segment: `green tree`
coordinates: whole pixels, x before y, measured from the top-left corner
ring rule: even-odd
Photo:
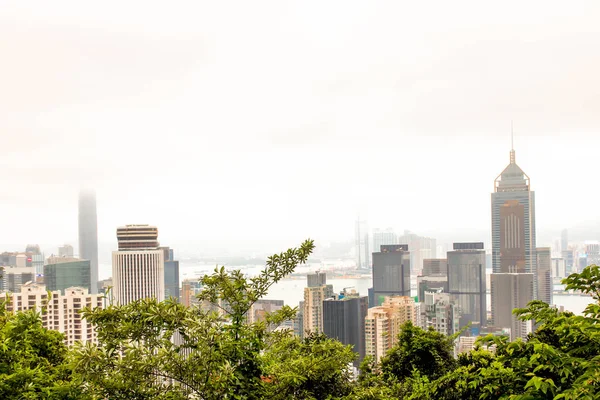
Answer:
[[[314,337],[302,342],[288,337],[289,333],[269,332],[267,325],[277,324],[296,315],[294,310],[287,307],[269,317],[267,322],[247,324],[247,314],[253,304],[267,293],[271,286],[293,271],[297,265],[306,261],[314,246],[312,240],[307,240],[299,247],[268,257],[265,270],[258,276],[247,280],[240,271],[226,272],[224,268],[216,269],[214,274],[202,279],[204,289],[198,297],[200,302],[210,303],[220,311],[206,311],[199,307],[188,308],[173,301],[142,300],[125,305],[112,305],[103,310],[86,310],[84,316],[96,325],[101,346],[85,345],[77,349],[74,358],[74,365],[87,383],[87,392],[99,398],[122,399],[170,399],[199,398],[204,399],[281,397],[280,393],[307,393],[288,377],[299,371],[298,366],[303,363],[305,369],[302,378],[318,389],[312,392],[316,399],[325,391],[337,389],[348,380],[341,366],[354,358],[349,349],[329,339]],[[297,357],[286,357],[285,350],[287,346]],[[312,368],[308,360],[318,361]]]
[[[264,397],[272,399],[333,399],[340,398],[349,394],[352,388],[351,363],[356,359],[356,354],[351,350],[351,346],[344,346],[339,342],[322,335],[311,334],[303,340],[287,335],[276,340],[265,354],[265,372],[269,385]]]
[[[456,361],[453,356],[453,345],[454,337],[448,337],[431,329],[427,330],[414,326],[410,321],[402,326],[398,339],[398,343],[383,357],[378,365],[374,364],[372,359],[368,357],[361,363],[359,381],[348,398],[357,399],[386,400],[390,399],[407,398],[414,392],[421,390],[433,379],[437,378],[452,370],[456,367]]]
[[[0,399],[78,399],[83,398],[80,388],[80,383],[73,380],[73,375],[67,361],[68,351],[63,341],[65,336],[55,331],[50,331],[43,328],[41,316],[35,309],[24,312],[15,312],[7,311],[5,301],[0,306]]]
[[[432,329],[424,330],[415,326],[410,322],[406,322],[402,327],[398,338],[398,342],[381,361],[381,371],[385,379],[393,376],[400,381],[413,376],[413,371],[417,371],[421,375],[431,379],[437,378],[454,368],[456,363],[453,354],[453,338],[439,333]]]
[[[580,273],[571,275],[563,281],[567,289],[591,294],[594,302],[589,305],[580,317],[568,312],[561,312],[540,301],[533,301],[526,308],[513,311],[521,320],[535,320],[538,328],[527,339],[511,342],[505,337],[489,336],[478,341],[495,349],[495,354],[480,350],[458,358],[458,368],[412,392],[411,399],[537,399],[594,399],[600,397],[600,267],[593,265],[586,268]]]

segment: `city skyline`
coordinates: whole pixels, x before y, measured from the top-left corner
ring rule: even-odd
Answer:
[[[600,54],[600,1],[593,0],[484,3],[478,0],[423,2],[332,2],[272,0],[220,2],[181,0],[167,4],[137,0],[95,3],[72,0],[5,0],[0,7],[0,140],[2,144],[0,202],[0,351],[0,398],[26,397],[211,399],[248,398],[290,399],[439,398],[600,398],[597,331],[600,321],[600,187],[598,182],[600,138]]]
[[[597,189],[588,182],[596,167],[595,150],[600,145],[599,82],[593,78],[600,63],[590,50],[600,38],[596,19],[600,6],[592,1],[578,7],[534,1],[527,4],[508,2],[491,14],[474,3],[464,11],[444,3],[434,17],[425,5],[346,4],[303,8],[278,3],[266,8],[241,3],[241,19],[222,4],[190,4],[163,9],[147,4],[94,7],[58,2],[27,7],[14,2],[0,10],[0,34],[15,39],[0,45],[5,58],[1,77],[3,117],[0,121],[5,153],[0,163],[8,172],[1,194],[0,219],[13,229],[0,232],[1,245],[36,243],[55,245],[76,240],[74,199],[80,186],[94,186],[98,193],[98,234],[100,242],[114,243],[113,228],[134,221],[160,226],[165,240],[179,252],[236,249],[269,253],[310,236],[320,242],[352,239],[357,213],[373,227],[409,230],[426,237],[455,236],[443,241],[488,241],[488,184],[510,147],[510,121],[514,119],[515,143],[521,165],[536,181],[539,245],[546,245],[566,227],[576,241],[580,229],[598,236]],[[147,195],[148,188],[157,181],[171,189]],[[139,165],[151,165],[152,173],[139,175]],[[440,194],[460,192],[460,196],[447,196],[441,205]],[[556,182],[566,183],[566,190],[555,191]]]

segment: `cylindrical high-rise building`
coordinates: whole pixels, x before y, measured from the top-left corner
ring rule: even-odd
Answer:
[[[158,234],[157,228],[149,225],[127,225],[117,229],[117,234],[119,250],[113,252],[112,263],[114,298],[117,304],[124,305],[136,300],[148,298],[155,298],[162,302],[165,296],[164,261],[164,251],[159,249]]]
[[[94,294],[98,293],[97,287],[98,279],[98,253],[97,222],[96,199],[94,191],[81,191],[79,195],[79,213],[78,217],[79,237],[79,257],[90,261],[90,276],[91,280],[90,293]]]

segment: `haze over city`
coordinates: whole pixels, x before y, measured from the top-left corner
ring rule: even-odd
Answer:
[[[494,179],[509,161],[511,120],[514,125],[516,157],[536,192],[538,244],[550,246],[564,227],[574,240],[598,239],[597,149],[600,144],[600,84],[595,75],[600,66],[598,20],[600,4],[590,2],[506,2],[496,9],[478,2],[438,3],[433,9],[427,4],[400,3],[246,2],[227,3],[183,2],[167,8],[145,2],[104,2],[95,6],[73,1],[28,3],[7,1],[0,7],[0,130],[2,134],[4,184],[0,193],[3,249],[36,242],[46,247],[77,242],[77,191],[82,187],[94,187],[98,198],[98,241],[107,245],[100,258],[108,258],[116,243],[115,227],[131,223],[150,223],[160,228],[160,240],[186,254],[250,254],[278,251],[311,236],[319,243],[353,240],[356,215],[367,219],[371,228],[392,227],[438,238],[439,242],[490,240],[490,197]]]
[[[0,202],[0,399],[332,399],[600,399],[600,223],[599,190],[600,106],[600,2],[545,0],[491,2],[473,1],[189,1],[24,1],[0,0],[0,167],[3,171]]]

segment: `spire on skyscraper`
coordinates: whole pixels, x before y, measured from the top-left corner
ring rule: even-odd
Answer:
[[[513,123],[511,119],[511,143],[510,160],[510,164],[516,164],[516,160],[514,146],[514,138]]]
[[[527,174],[516,164],[516,160],[514,146],[514,134],[512,120],[511,123],[511,141],[510,160],[509,164],[495,180],[495,191],[518,191],[522,190],[526,191],[530,190],[530,180]]]

